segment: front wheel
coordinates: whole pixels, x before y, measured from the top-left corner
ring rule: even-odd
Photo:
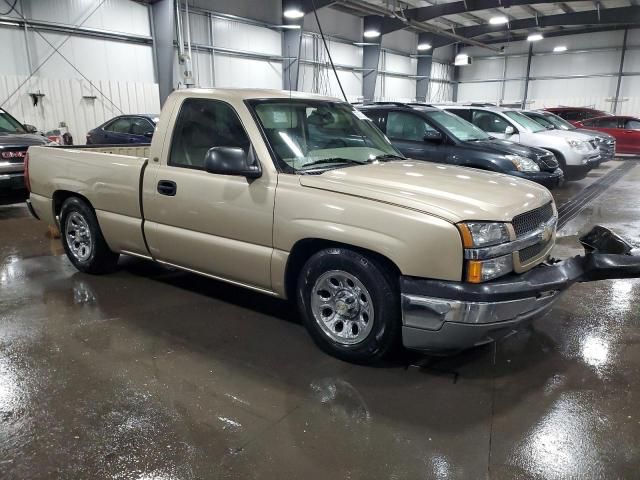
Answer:
[[[112,272],[116,267],[119,255],[111,251],[105,241],[93,209],[84,201],[76,197],[70,197],[63,203],[60,214],[61,237],[64,249],[69,259],[78,270],[85,273],[98,274]]]
[[[352,250],[337,247],[323,250],[315,254],[307,261],[300,274],[297,291],[298,303],[306,328],[318,346],[331,355],[350,362],[368,364],[375,363],[392,353],[399,344],[401,324],[398,289],[392,275],[380,262]]]

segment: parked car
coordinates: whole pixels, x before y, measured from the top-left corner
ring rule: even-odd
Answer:
[[[121,115],[110,120],[92,130],[87,133],[86,140],[86,145],[105,145],[129,143],[149,143],[153,135],[158,118],[158,115],[148,114],[141,114],[137,115]]]
[[[24,158],[29,147],[35,145],[44,145],[50,142],[44,136],[33,133],[38,130],[30,125],[24,125],[4,110],[0,108],[0,195],[13,197],[24,195],[23,200],[27,193],[24,181]]]
[[[434,351],[451,351],[494,341],[549,310],[561,292],[575,282],[640,276],[640,258],[629,254],[631,248],[600,227],[586,241],[590,253],[559,262],[546,262],[555,242],[557,210],[548,189],[521,178],[478,170],[405,159],[364,115],[338,99],[288,91],[213,89],[179,89],[167,98],[151,146],[127,147],[71,147],[31,147],[28,163],[32,214],[49,224],[59,223],[63,245],[70,262],[81,272],[96,274],[113,271],[120,254],[132,255],[177,267],[277,297],[295,301],[307,329],[320,348],[342,359],[365,363],[387,356],[401,341],[406,347]],[[226,319],[213,317],[212,327]]]
[[[550,152],[539,148],[529,147],[506,140],[495,139],[474,125],[453,114],[437,108],[424,105],[395,103],[375,103],[356,107],[371,119],[387,136],[395,147],[410,158],[476,168],[514,175],[531,180],[551,188],[558,186],[563,182],[564,176],[554,155]]]
[[[541,125],[548,129],[554,129],[574,132],[585,135],[585,140],[590,141],[595,139],[599,148],[601,157],[600,163],[611,160],[615,157],[616,143],[615,137],[606,133],[577,127],[564,119],[550,112],[543,110],[528,110],[522,112],[537,122]]]
[[[581,135],[568,131],[548,130],[516,109],[493,107],[467,106],[445,106],[444,109],[460,116],[496,138],[506,139],[529,146],[543,148],[554,153],[559,162],[567,180],[577,180],[585,177],[590,170],[600,164],[600,154],[597,144],[585,141]]]
[[[622,154],[629,154],[636,155],[640,154],[640,118],[628,116],[606,116],[604,117],[598,117],[582,121],[577,123],[578,126],[596,130],[616,137],[616,152]]]
[[[610,113],[597,109],[586,107],[552,107],[550,108],[545,108],[545,110],[555,114],[573,124],[580,121],[590,118],[610,115]]]

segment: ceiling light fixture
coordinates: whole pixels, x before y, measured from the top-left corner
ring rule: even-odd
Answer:
[[[527,41],[531,41],[530,42],[542,40],[544,38],[542,34],[538,33],[533,33],[535,34],[531,34],[527,37]]]
[[[553,52],[563,52],[567,50],[567,47],[565,46],[556,46],[555,48],[554,46]]]
[[[364,30],[363,36],[366,38],[376,38],[380,36],[381,34],[379,31],[375,30],[366,30],[365,32]]]
[[[298,19],[304,17],[304,12],[296,8],[292,8],[284,11],[283,14],[284,17],[290,19]]]
[[[508,23],[509,19],[505,16],[495,16],[491,18],[490,17],[489,23],[493,25],[499,25]]]
[[[422,43],[417,46],[417,50],[420,51],[424,51],[428,50],[432,48],[431,44],[427,43]]]

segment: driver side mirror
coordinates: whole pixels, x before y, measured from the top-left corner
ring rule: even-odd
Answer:
[[[30,124],[24,124],[23,126],[27,133],[33,134],[38,132],[37,128],[34,126]]]
[[[427,142],[437,144],[443,143],[444,139],[443,135],[438,131],[434,130],[430,130],[425,133],[424,137],[424,141]]]
[[[145,137],[151,139],[153,137],[154,133],[153,131],[149,132],[146,132],[142,135]]]
[[[204,168],[208,173],[237,176],[243,176],[247,178],[259,178],[262,174],[260,166],[251,147],[247,155],[242,148],[234,147],[213,147],[207,151],[204,163]]]
[[[549,130],[553,130],[556,128],[552,125],[550,124],[546,126],[546,129]]]
[[[505,128],[505,135],[510,136],[514,134],[515,134],[515,130],[513,126],[510,125]]]

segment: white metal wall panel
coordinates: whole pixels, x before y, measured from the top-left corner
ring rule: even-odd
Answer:
[[[529,85],[529,99],[534,101],[533,106],[537,108],[560,105],[575,106],[589,106],[609,111],[612,107],[612,102],[607,102],[615,93],[617,79],[613,77],[607,77],[603,78],[589,78],[570,80],[549,80],[531,81]]]
[[[501,78],[503,73],[503,59],[498,58],[494,59],[480,59],[476,60],[470,65],[459,67],[459,77],[460,81],[482,80],[489,79]]]
[[[151,35],[148,10],[148,6],[129,0],[107,0],[85,21],[84,26],[88,27],[141,35]],[[81,22],[99,5],[99,1],[77,0],[22,0],[25,16],[29,18],[58,23],[74,25]]]
[[[619,67],[620,57],[618,53],[609,51],[603,52],[592,51],[592,52],[535,56],[532,58],[531,71],[531,77],[543,76],[572,75],[581,75],[607,73],[617,72]],[[574,92],[579,97],[582,93]],[[574,84],[574,88],[580,86]]]
[[[80,37],[68,37],[62,34],[54,33],[44,33],[44,37],[56,47],[65,42],[59,51],[85,76],[91,79],[112,80],[123,80],[154,83],[154,71],[152,47],[148,45],[133,44],[94,38]],[[38,76],[53,78],[78,78],[82,76],[58,54],[54,53],[38,72]],[[32,61],[35,68],[48,58],[53,50],[40,36],[30,31],[30,42]]]
[[[24,39],[24,32],[19,29],[0,26],[0,59],[3,59],[0,63],[0,74],[15,75],[28,74],[27,55]]]
[[[417,67],[417,59],[406,56],[394,54],[389,52],[385,52],[385,70],[390,72],[411,75],[416,75]]]
[[[526,57],[508,57],[507,60],[506,78],[517,78],[526,76],[527,59]]]
[[[210,44],[210,27],[209,16],[190,12],[189,17],[190,21],[189,23],[191,39],[192,43],[207,45]],[[186,12],[182,12],[183,32],[184,40],[187,40],[186,26],[187,24],[187,17]]]
[[[57,128],[60,122],[66,122],[76,144],[85,144],[85,135],[88,131],[109,119],[122,113],[159,113],[160,109],[158,88],[157,84],[136,82],[114,81],[95,81],[94,83],[110,100],[106,99],[87,82],[79,79],[56,79],[32,77],[25,87],[24,92],[13,96],[3,107],[21,121],[32,124],[45,131]],[[27,77],[2,75],[0,79],[0,98],[4,99]],[[37,106],[33,106],[31,98],[26,92],[37,91],[44,93]],[[83,96],[95,96],[95,99],[83,98]]]
[[[216,54],[215,59],[215,85],[218,87],[234,87],[257,88],[278,89],[282,89],[282,64],[279,62],[271,62],[260,60]]]
[[[415,53],[418,41],[418,35],[406,30],[397,30],[383,36],[381,44],[383,48],[387,48],[410,54]]]
[[[618,110],[620,114],[627,115],[640,116],[640,76],[628,76],[622,78],[620,93],[620,97],[621,101]],[[635,65],[640,66],[637,62]]]
[[[415,100],[416,92],[416,80],[407,78],[386,75],[384,81],[384,96],[378,100],[391,101],[411,101]]]
[[[214,36],[214,45],[220,47],[273,55],[280,55],[282,48],[281,32],[258,26],[217,18],[213,18]]]
[[[314,66],[307,64],[301,66],[299,75],[299,89],[306,92],[315,93],[331,96],[338,98],[342,98],[342,94],[331,68],[321,67],[320,66],[317,83],[314,87]],[[362,73],[338,69],[337,73],[349,102],[361,100],[362,96]]]
[[[458,102],[470,102],[474,101],[479,102],[494,102],[499,99],[501,87],[501,83],[497,82],[489,82],[485,83],[475,83],[459,84],[458,89]]]
[[[362,41],[363,22],[362,18],[354,15],[349,15],[330,8],[320,8],[317,12],[325,36],[333,36],[353,41]],[[312,13],[305,16],[303,26],[304,31],[319,33],[317,23],[314,14]]]
[[[334,64],[346,65],[360,68],[362,66],[363,58],[362,48],[360,47],[340,42],[332,41],[328,40],[328,45]],[[320,52],[325,55],[320,55],[321,58],[325,58],[328,62],[328,56],[327,58],[323,45]]]
[[[504,97],[503,99],[504,103],[510,103],[521,102],[523,98],[524,92],[524,80],[517,80],[515,81],[509,81],[505,82],[505,86]],[[501,83],[497,83],[499,89],[501,87]],[[498,100],[500,96],[496,96],[496,100]],[[530,98],[532,97],[528,95]]]

